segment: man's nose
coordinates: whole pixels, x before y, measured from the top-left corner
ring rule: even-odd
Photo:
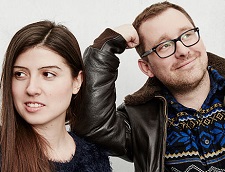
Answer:
[[[178,40],[176,43],[176,48],[175,57],[177,58],[181,58],[186,59],[188,57],[190,49],[188,48],[190,47],[186,47],[182,42]]]

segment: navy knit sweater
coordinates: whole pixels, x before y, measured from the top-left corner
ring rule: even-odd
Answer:
[[[69,134],[73,137],[73,138],[76,144],[76,150],[75,154],[69,162],[62,162],[64,163],[58,162],[54,162],[54,164],[56,168],[56,172],[110,172],[112,171],[110,165],[109,158],[106,153],[105,151],[104,151],[96,145],[89,142],[88,142],[72,133]]]

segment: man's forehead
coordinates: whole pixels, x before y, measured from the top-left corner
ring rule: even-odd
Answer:
[[[139,33],[143,38],[144,41],[151,42],[159,42],[162,40],[166,39],[170,39],[176,37],[180,34],[186,30],[193,28],[192,24],[189,20],[184,14],[177,10],[173,9],[170,8],[165,11],[159,15],[156,16],[147,20],[141,24],[139,29]]]

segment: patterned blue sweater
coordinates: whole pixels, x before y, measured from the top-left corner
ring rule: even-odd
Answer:
[[[69,162],[63,162],[65,163],[57,162],[53,162],[56,168],[56,172],[110,172],[112,171],[110,165],[109,158],[106,153],[105,151],[104,151],[96,145],[89,142],[88,142],[72,133],[70,133],[76,143],[76,150],[75,154]]]
[[[225,79],[215,70],[209,68],[210,77],[211,85],[211,89],[209,93],[200,110],[197,110],[185,107],[176,101],[174,97],[168,92],[166,92],[166,97],[168,101],[168,117],[167,140],[167,146],[165,158],[165,171],[167,172],[171,171],[172,172],[225,172],[225,106],[224,108],[223,103],[225,88]]]

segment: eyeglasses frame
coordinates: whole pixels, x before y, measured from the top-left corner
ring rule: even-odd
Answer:
[[[190,29],[181,34],[178,38],[170,40],[165,41],[155,46],[151,49],[145,52],[141,55],[141,58],[145,57],[152,53],[153,52],[155,52],[158,56],[160,58],[166,58],[172,55],[176,52],[176,42],[179,41],[186,47],[190,47],[198,43],[200,39],[200,36],[199,29],[200,28],[196,27],[192,29]],[[159,45],[160,47],[160,45],[165,43],[166,42],[167,42],[170,41],[174,42],[175,48],[174,47],[174,52],[169,55],[165,57],[163,57],[159,56],[159,55],[156,50]],[[186,46],[182,41],[181,39],[184,34],[190,31],[193,30],[198,33],[198,39],[196,43]]]

